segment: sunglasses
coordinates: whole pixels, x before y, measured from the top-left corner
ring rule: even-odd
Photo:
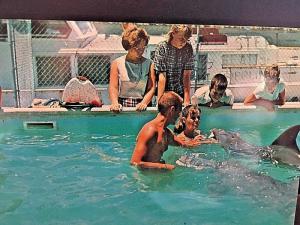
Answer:
[[[199,113],[199,115],[195,114],[197,113],[191,112],[190,112],[189,116],[190,114],[190,119],[195,121],[197,118],[199,122],[200,121],[200,117],[201,118]]]
[[[190,116],[190,119],[195,121],[197,118],[199,122],[200,120],[200,116]]]

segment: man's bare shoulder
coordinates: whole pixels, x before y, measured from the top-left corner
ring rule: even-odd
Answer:
[[[145,124],[142,128],[140,132],[140,136],[142,134],[147,134],[149,135],[154,134],[158,132],[158,128],[156,124],[154,123],[156,122],[150,121],[149,122]]]

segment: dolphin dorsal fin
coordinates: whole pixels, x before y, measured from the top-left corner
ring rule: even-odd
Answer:
[[[296,126],[291,127],[282,133],[272,144],[272,145],[276,145],[285,146],[294,149],[299,150],[298,145],[297,147],[296,139],[298,134],[300,130],[300,125],[296,125]]]

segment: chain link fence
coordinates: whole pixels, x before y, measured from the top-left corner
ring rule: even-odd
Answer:
[[[10,106],[25,107],[29,106],[34,98],[57,98],[61,99],[63,88],[70,79],[78,75],[86,76],[102,93],[106,104],[110,103],[107,97],[107,88],[109,81],[110,64],[116,58],[126,53],[121,45],[121,23],[109,23],[78,21],[9,20],[0,20],[0,49],[1,54],[0,65],[4,70],[0,71],[1,85],[4,90],[4,106]],[[191,40],[195,54],[195,67],[192,78],[192,91],[203,85],[208,84],[213,76],[218,73],[224,73],[229,81],[229,86],[236,98],[237,103],[242,101],[257,85],[262,79],[263,72],[266,66],[275,63],[279,64],[282,78],[287,84],[287,97],[289,101],[300,99],[299,89],[300,83],[300,31],[296,29],[276,28],[209,26],[192,25],[193,33]],[[150,42],[146,51],[146,57],[153,57],[156,45],[164,39],[171,25],[167,24],[137,24],[145,28],[150,36]]]

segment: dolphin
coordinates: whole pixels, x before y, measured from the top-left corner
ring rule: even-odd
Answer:
[[[239,154],[255,156],[259,157],[263,159],[268,159],[275,163],[281,163],[300,168],[300,152],[296,142],[297,136],[300,130],[300,125],[296,125],[291,127],[285,131],[268,146],[257,146],[253,144],[247,142],[242,139],[238,133],[226,131],[219,129],[212,129],[212,133],[211,137],[215,138],[221,145],[225,149]]]
[[[265,205],[270,208],[270,204],[275,200],[282,205],[284,209],[289,209],[294,208],[295,203],[294,200],[296,195],[298,184],[297,180],[291,180],[291,182],[284,182],[274,179],[263,172],[255,171],[244,166],[237,161],[233,160],[218,161],[210,159],[203,158],[203,154],[199,153],[190,153],[181,156],[176,162],[176,164],[183,167],[187,167],[198,170],[203,170],[212,169],[215,175],[216,179],[210,178],[207,185],[213,190],[216,195],[222,195],[226,192],[234,194],[241,194],[244,196],[248,196],[252,198],[261,205]]]

